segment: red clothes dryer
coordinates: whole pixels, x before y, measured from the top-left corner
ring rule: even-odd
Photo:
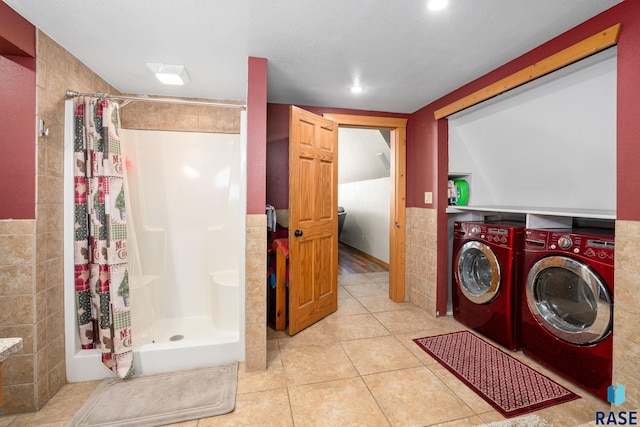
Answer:
[[[607,389],[612,383],[614,262],[614,230],[598,229],[547,230],[526,229],[525,234],[522,307],[522,345],[524,353],[542,363],[601,399],[607,400]]]
[[[454,222],[452,273],[452,297],[453,315],[455,319],[511,350],[518,350],[520,346],[520,307],[520,288],[516,279],[520,274],[524,228],[524,224],[512,222]]]

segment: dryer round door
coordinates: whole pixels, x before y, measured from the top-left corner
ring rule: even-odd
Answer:
[[[612,298],[605,284],[595,272],[587,265],[574,259],[562,256],[550,256],[535,262],[528,274],[526,284],[526,296],[528,308],[542,326],[555,336],[571,344],[586,345],[596,343],[607,337],[611,330],[613,318]]]
[[[483,304],[488,303],[495,299],[498,295],[501,281],[500,268],[496,255],[490,247],[483,243],[476,241],[469,241],[464,244],[458,252],[455,263],[456,267],[456,274],[458,285],[464,296],[472,302],[478,304]]]

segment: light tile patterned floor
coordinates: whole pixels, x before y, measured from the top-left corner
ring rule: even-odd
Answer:
[[[430,426],[465,427],[502,420],[501,415],[412,342],[411,339],[466,329],[451,317],[435,319],[410,303],[399,304],[388,300],[388,273],[339,275],[339,307],[337,312],[293,337],[268,329],[268,371],[247,374],[241,363],[235,411],[226,415],[183,423],[174,426],[194,427],[211,426]],[[95,381],[67,385],[37,413],[0,417],[0,426],[64,426],[100,382]],[[514,356],[581,395],[580,399],[535,412],[550,424],[565,427],[594,423],[596,411],[609,411],[609,405],[589,395],[540,366],[519,352]]]

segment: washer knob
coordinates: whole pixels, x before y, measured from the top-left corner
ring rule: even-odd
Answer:
[[[563,236],[558,239],[558,246],[562,249],[567,249],[569,248],[574,244],[569,236]]]
[[[478,226],[473,226],[470,231],[470,235],[471,234],[475,236],[479,235],[481,232],[481,228]]]

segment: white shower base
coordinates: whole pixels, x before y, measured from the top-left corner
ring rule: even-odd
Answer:
[[[135,335],[133,341],[135,375],[146,375],[166,372],[201,368],[244,360],[244,331],[238,329],[237,304],[232,303],[239,298],[239,271],[225,271],[212,274],[212,284],[217,302],[217,310],[215,316],[193,316],[158,319],[146,330]],[[75,311],[66,309],[65,314],[66,334],[76,339],[66,339],[67,379],[70,383],[116,377],[100,362],[100,350],[82,350],[77,335]],[[75,294],[68,285],[65,289],[65,304],[72,307],[75,303]]]
[[[134,342],[134,364],[136,368],[136,374],[151,374],[169,371],[193,369],[242,360],[239,355],[240,341],[240,333],[213,327],[213,318],[206,316],[195,316],[171,319],[161,319],[153,325],[149,338],[156,337],[152,342]]]
[[[203,368],[243,360],[238,357],[239,347],[244,346],[239,341],[239,336],[218,336],[214,339],[186,340],[159,344],[146,344],[137,346],[134,350],[134,362],[136,369],[135,375],[148,374]],[[67,382],[79,382],[97,380],[117,376],[100,363],[100,350],[82,350],[74,352],[74,349],[67,348],[66,354],[67,362]]]
[[[167,345],[169,348],[190,343],[197,343],[201,341],[210,339],[226,341],[230,339],[237,339],[238,334],[226,330],[218,329],[213,326],[213,319],[208,316],[194,316],[168,319],[160,319],[142,336],[137,336],[134,345],[138,346],[154,344],[158,346]]]

